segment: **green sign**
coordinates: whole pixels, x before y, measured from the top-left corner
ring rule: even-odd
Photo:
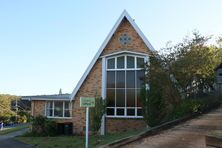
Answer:
[[[95,107],[95,98],[81,97],[80,98],[80,107]]]

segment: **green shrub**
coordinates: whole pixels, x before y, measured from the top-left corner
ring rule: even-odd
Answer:
[[[32,124],[32,134],[35,136],[55,136],[57,133],[57,125],[55,121],[48,119],[46,117],[39,115],[41,116],[38,116],[34,118],[33,117]]]
[[[57,123],[54,121],[50,120],[46,120],[45,125],[45,131],[47,136],[53,136],[57,135]]]
[[[9,124],[10,122],[10,117],[12,116],[8,115],[4,115],[6,116],[2,116],[0,117],[0,121],[1,121],[5,124]]]
[[[20,123],[26,123],[27,122],[27,118],[24,114],[23,116],[19,115],[18,116],[17,120],[19,124]]]
[[[95,107],[91,108],[90,109],[90,124],[91,124],[90,126],[93,132],[93,134],[98,134],[98,132],[101,126],[101,121],[104,114],[106,110],[106,101],[101,97],[95,97]]]
[[[187,115],[189,115],[193,113],[200,113],[204,111],[208,110],[217,106],[220,104],[220,100],[216,96],[212,95],[211,96],[207,96],[193,99],[194,98],[189,98],[181,100],[179,104],[176,106],[175,106],[173,110],[165,120],[166,121],[167,121],[183,117]]]

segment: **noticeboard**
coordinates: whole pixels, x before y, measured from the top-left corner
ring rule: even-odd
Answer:
[[[95,98],[84,97],[80,97],[80,107],[95,107]]]

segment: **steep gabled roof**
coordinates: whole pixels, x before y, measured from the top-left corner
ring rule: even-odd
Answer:
[[[126,10],[124,10],[121,15],[108,35],[101,46],[96,54],[88,67],[74,89],[70,97],[72,101],[86,78],[89,73],[93,67],[97,60],[100,56],[102,52],[112,37],[112,36],[116,31],[119,26],[124,18],[126,18],[136,31],[138,34],[142,39],[146,45],[151,51],[152,52],[156,52],[155,50],[148,40],[139,28],[134,21],[130,16]]]

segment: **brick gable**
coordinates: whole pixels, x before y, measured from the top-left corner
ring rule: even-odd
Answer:
[[[79,104],[80,102],[80,98],[81,96],[88,97],[94,97],[96,94],[99,95],[101,94],[102,74],[102,61],[100,57],[96,62],[83,83],[77,93],[74,100],[73,109],[73,117],[72,119],[74,127],[74,133],[81,134],[85,133],[84,132],[85,124],[85,108],[81,108]],[[142,39],[136,31],[132,26],[128,20],[124,18],[108,43],[104,49],[100,56],[117,52],[125,50],[136,52],[144,53],[150,55],[148,54],[152,54]],[[113,120],[113,119],[106,118],[106,128],[108,132],[125,131],[131,129],[136,129],[141,128],[146,126],[145,122],[141,119],[128,119],[123,122],[123,119],[117,119]],[[119,41],[119,37],[126,32],[132,39],[131,42],[127,45],[122,45]],[[115,126],[119,124],[119,123],[123,123],[122,124],[121,126]]]

